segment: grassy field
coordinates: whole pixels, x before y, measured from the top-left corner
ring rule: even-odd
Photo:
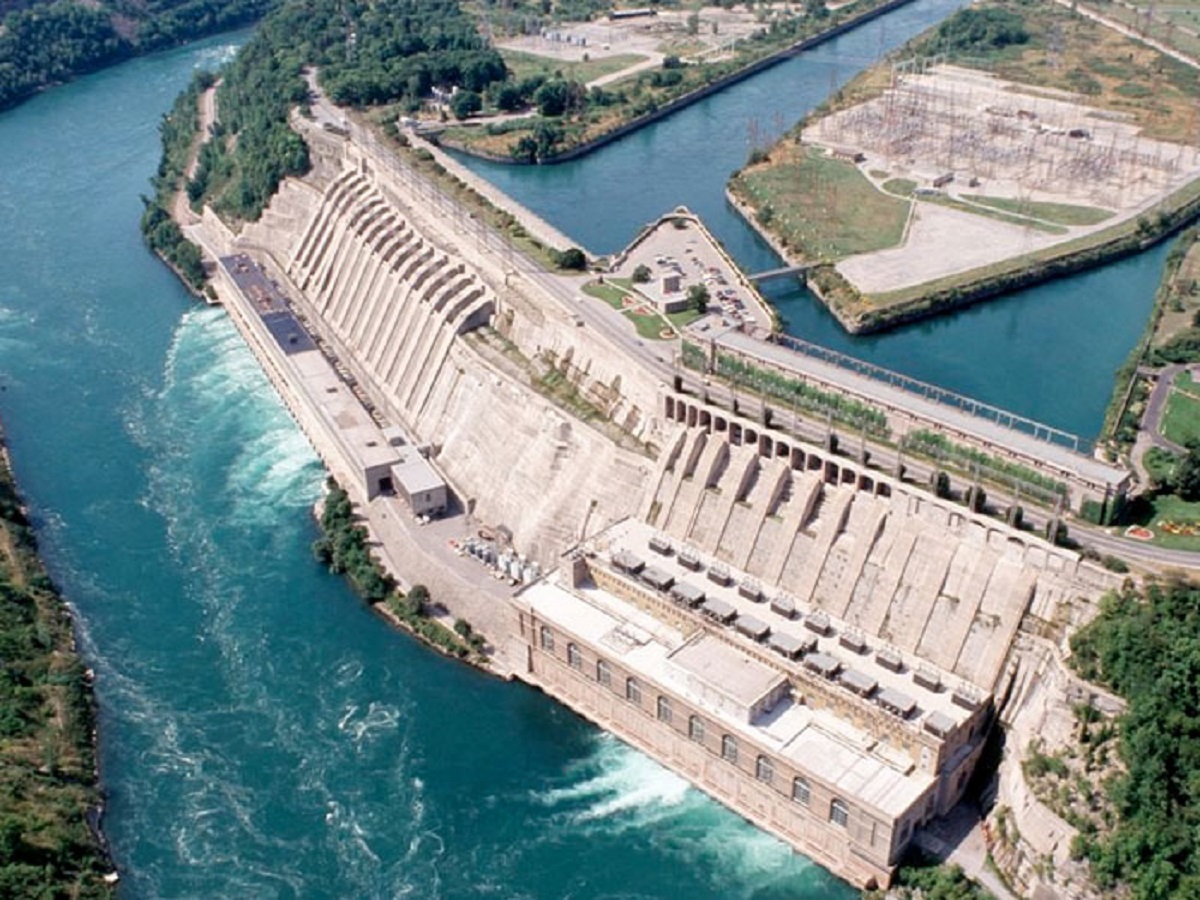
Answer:
[[[1069,204],[1032,201],[981,195],[963,194],[963,199],[968,199],[973,203],[986,206],[1023,217],[1031,217],[1053,224],[1068,226],[1086,226],[1098,224],[1113,217],[1113,212],[1099,208]]]
[[[929,202],[961,211],[1051,234],[1064,234],[1068,231],[1065,227],[1007,212],[995,207],[986,205],[976,205],[947,195],[935,194],[921,198],[921,202]]]
[[[884,182],[881,186],[884,191],[902,197],[911,197],[918,186],[916,182],[910,179],[902,178],[890,178]]]
[[[1167,344],[1177,335],[1193,327],[1193,323],[1200,314],[1200,241],[1192,241],[1179,268],[1163,287],[1166,295],[1161,302],[1162,309],[1150,340],[1151,347],[1161,347]]]
[[[576,62],[551,58],[510,50],[499,51],[514,78],[518,81],[534,76],[559,77],[584,83],[624,70],[648,58],[637,54],[624,54]]]
[[[675,334],[670,323],[659,314],[649,303],[636,295],[632,294],[639,302],[635,306],[626,308],[624,298],[631,295],[631,285],[623,280],[610,280],[602,284],[593,281],[583,286],[582,291],[586,294],[601,300],[622,313],[634,326],[639,336],[649,340],[661,340],[674,338]],[[646,312],[636,312],[639,308]]]
[[[1169,549],[1200,551],[1200,503],[1188,502],[1173,495],[1165,494],[1142,499],[1132,517],[1136,523],[1145,526],[1154,532],[1154,537],[1150,543]],[[1174,531],[1185,532],[1195,530],[1198,534],[1170,533]]]
[[[1200,58],[1200,40],[1195,33],[1200,32],[1200,4],[1193,0],[1176,0],[1166,7],[1152,0],[1124,0],[1120,3],[1104,3],[1091,1],[1080,5],[1094,10],[1105,17],[1129,26],[1137,32],[1194,58]]]
[[[1181,373],[1176,380],[1176,387],[1169,396],[1160,429],[1165,438],[1181,445],[1185,445],[1190,441],[1200,438],[1200,386],[1194,384],[1187,373]]]
[[[780,238],[788,248],[807,260],[835,261],[851,255],[896,246],[902,237],[910,206],[909,202],[882,193],[851,163],[831,158],[816,148],[801,146],[789,141],[776,146],[769,161],[745,168],[730,185],[734,193],[751,204],[757,211],[758,219]]]

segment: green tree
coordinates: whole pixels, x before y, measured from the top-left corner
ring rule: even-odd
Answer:
[[[482,99],[477,92],[469,90],[459,90],[453,96],[450,103],[451,110],[456,119],[463,120],[476,113],[482,109]]]
[[[639,264],[633,271],[631,280],[635,283],[648,283],[651,279],[651,271],[647,265],[643,264]]]
[[[1172,483],[1173,492],[1182,499],[1192,502],[1200,500],[1200,442],[1193,441],[1188,443],[1186,455],[1176,465]]]
[[[521,109],[525,102],[525,98],[518,86],[510,82],[505,82],[496,87],[492,94],[492,102],[496,108],[503,112],[512,112]]]
[[[587,265],[587,260],[585,255],[582,250],[576,247],[572,247],[565,250],[558,254],[557,261],[558,267],[562,269],[581,271],[585,269]]]
[[[687,296],[689,305],[701,314],[707,312],[709,300],[709,294],[707,286],[703,284],[695,284],[688,287]]]
[[[417,583],[412,586],[405,596],[419,611],[423,611],[430,599],[430,594],[427,587],[420,583]]]
[[[566,81],[560,79],[547,82],[539,87],[534,94],[534,101],[537,106],[540,115],[549,117],[560,116],[566,112],[570,99],[570,91]]]

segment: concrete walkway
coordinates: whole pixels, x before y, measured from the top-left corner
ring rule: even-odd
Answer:
[[[413,147],[426,150],[451,174],[485,198],[495,207],[511,213],[528,233],[546,246],[560,250],[579,245],[576,241],[555,228],[536,214],[499,190],[487,180],[480,177],[441,148],[409,130],[405,135]]]
[[[939,861],[959,865],[967,876],[982,886],[1000,900],[1019,900],[988,864],[988,847],[982,821],[977,810],[967,802],[961,802],[946,815],[929,824],[918,833],[916,841],[924,851]]]

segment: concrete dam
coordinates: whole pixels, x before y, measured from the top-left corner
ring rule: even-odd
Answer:
[[[481,224],[434,201],[429,184],[387,148],[308,129],[316,170],[304,179],[286,181],[261,221],[232,234],[207,211],[199,238],[220,261],[216,281],[220,298],[330,470],[346,486],[402,577],[425,582],[452,614],[469,616],[495,647],[497,669],[530,682],[686,776],[694,784],[859,886],[884,886],[917,833],[960,800],[995,719],[1020,726],[1027,709],[1046,733],[1061,710],[1046,707],[1044,684],[1062,678],[1065,635],[1088,616],[1114,577],[1068,551],[843,455],[679,393],[668,374],[613,329],[630,327],[611,310],[580,307],[579,278],[536,272],[481,236]],[[414,549],[418,540],[387,541],[407,464],[430,469],[421,477],[445,481],[448,518],[462,521],[461,535],[485,528],[550,575],[497,599],[456,569]],[[231,253],[250,256],[279,288],[271,302],[240,283]],[[311,343],[266,327],[266,310],[284,304]],[[1066,858],[1068,840],[1029,851]]]

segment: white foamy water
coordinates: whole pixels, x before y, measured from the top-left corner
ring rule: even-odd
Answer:
[[[569,771],[570,783],[535,794],[536,801],[550,808],[566,825],[600,835],[629,837],[641,832],[645,840],[670,855],[678,865],[713,872],[716,885],[728,885],[729,896],[752,896],[754,892],[808,874],[818,874],[820,870],[779,840],[734,815],[674,773],[637,750],[606,734],[596,736],[594,752]]]

